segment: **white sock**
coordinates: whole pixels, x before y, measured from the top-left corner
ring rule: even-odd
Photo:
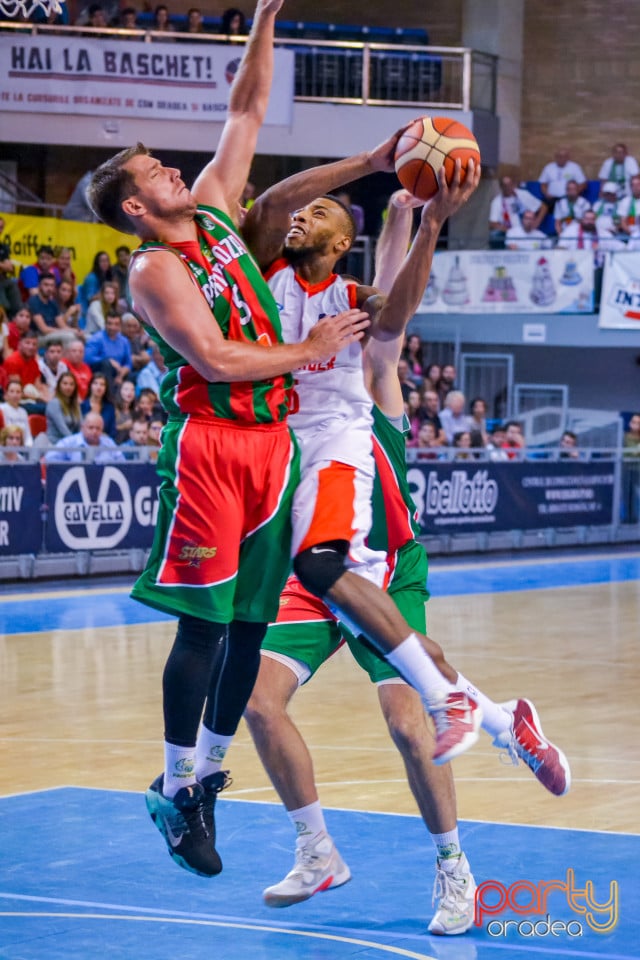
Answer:
[[[431,702],[440,700],[456,689],[440,672],[425,650],[416,634],[412,633],[395,648],[384,656],[386,660],[416,689],[428,706]]]
[[[234,737],[219,735],[202,725],[197,738],[195,768],[198,780],[202,782],[203,778],[219,771],[221,768],[228,749]]]
[[[172,798],[183,787],[192,785],[196,783],[195,766],[195,747],[189,747],[179,746],[165,741],[164,747],[165,759],[165,769],[163,785],[163,795],[168,798]]]
[[[512,715],[503,707],[491,700],[466,679],[462,674],[458,673],[456,684],[456,689],[467,694],[481,706],[483,716],[481,724],[482,728],[494,738],[505,731],[509,731],[511,727]]]
[[[289,817],[296,831],[296,846],[302,846],[312,838],[322,831],[326,832],[326,827],[321,805],[319,801],[314,802],[296,810],[287,811]]]
[[[441,834],[430,834],[432,840],[436,848],[438,860],[449,859],[460,856],[461,852],[458,827],[452,830]]]

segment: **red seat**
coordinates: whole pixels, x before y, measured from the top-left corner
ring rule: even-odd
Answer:
[[[43,414],[34,413],[28,415],[29,426],[32,437],[34,438],[41,433],[46,432],[47,424],[46,416]]]
[[[5,426],[4,417],[2,411],[0,411],[0,429],[1,429]]]

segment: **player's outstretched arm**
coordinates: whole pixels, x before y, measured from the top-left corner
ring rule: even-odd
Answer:
[[[394,168],[393,158],[397,142],[405,128],[401,129],[373,149],[347,158],[304,170],[276,184],[259,196],[248,212],[243,225],[243,235],[261,267],[269,266],[280,254],[290,225],[290,216],[292,212],[345,184],[375,172],[392,172]]]
[[[392,194],[387,205],[386,217],[376,245],[375,254],[375,273],[373,283],[374,288],[384,294],[388,294],[407,254],[410,244],[414,209],[423,205],[424,201],[417,199],[405,189],[399,189]]]
[[[445,220],[454,213],[467,201],[479,183],[481,171],[470,159],[464,180],[461,183],[461,167],[458,159],[451,186],[447,185],[444,169],[439,172],[439,189],[437,194],[424,206],[419,227],[408,254],[399,270],[386,299],[375,317],[370,333],[373,337],[383,340],[393,339],[404,329],[418,307],[428,280],[438,236]]]
[[[168,251],[153,251],[136,257],[129,278],[129,286],[134,309],[143,321],[156,329],[163,339],[191,364],[198,373],[208,381],[228,382],[267,379],[296,369],[310,363],[329,359],[346,346],[361,339],[369,322],[367,314],[358,310],[352,310],[321,320],[302,343],[265,346],[258,343],[230,341],[225,340],[204,298],[178,257]]]
[[[393,193],[388,202],[387,213],[376,247],[374,286],[378,294],[369,295],[367,306],[374,315],[384,304],[384,295],[389,292],[406,256],[410,243],[414,208],[422,206],[423,201],[416,199],[404,188]],[[368,339],[364,352],[364,376],[368,391],[376,405],[389,417],[400,417],[404,408],[397,367],[403,348],[405,327],[393,338],[385,340]],[[360,287],[358,292],[364,295],[370,294],[368,288]]]
[[[266,113],[273,75],[273,45],[275,18],[284,0],[258,0],[251,31],[240,66],[231,88],[228,113],[219,144],[214,157],[196,179],[192,192],[198,202],[219,207],[235,216],[243,189],[248,178],[259,131]]]

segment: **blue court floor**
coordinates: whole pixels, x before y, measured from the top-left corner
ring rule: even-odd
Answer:
[[[494,883],[483,889],[484,912],[478,925],[462,937],[440,938],[428,935],[434,867],[430,843],[421,820],[415,816],[328,809],[326,822],[354,876],[349,884],[282,911],[264,907],[260,892],[290,870],[292,854],[291,826],[280,805],[221,798],[218,803],[219,849],[226,867],[220,877],[206,880],[183,871],[168,858],[164,843],[148,818],[142,793],[70,786],[0,797],[0,959],[7,960],[170,960],[286,960],[299,957],[305,960],[380,960],[385,957],[406,957],[418,960],[545,960],[571,957],[610,960],[640,959],[640,835],[461,820],[461,838],[478,881]],[[552,591],[583,584],[640,583],[640,550],[624,550],[562,557],[436,564],[428,580],[433,597],[515,591]],[[168,619],[129,600],[127,584],[76,583],[3,585],[0,591],[0,634],[11,635],[146,623]]]
[[[219,847],[225,866],[220,877],[208,880],[193,876],[173,864],[148,818],[142,794],[68,788],[0,799],[2,862],[0,869],[0,957],[10,960],[89,960],[101,953],[113,960],[139,960],[175,957],[223,960],[281,960],[300,956],[312,960],[381,960],[384,956],[470,960],[574,957],[619,960],[640,956],[639,836],[462,821],[461,836],[477,876],[503,884],[504,892],[484,895],[487,908],[516,881],[530,884],[515,897],[524,905],[541,882],[559,881],[566,888],[568,870],[574,871],[572,907],[565,888],[550,891],[543,914],[503,912],[461,937],[440,938],[427,935],[433,865],[425,855],[424,829],[418,817],[328,810],[326,822],[354,874],[349,884],[282,911],[262,905],[261,889],[287,873],[291,859],[290,826],[279,805],[219,800]],[[610,933],[595,933],[591,925],[615,922]],[[618,885],[618,903],[610,902],[614,879]],[[592,906],[585,905],[585,888]]]

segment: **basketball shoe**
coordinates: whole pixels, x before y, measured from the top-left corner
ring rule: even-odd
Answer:
[[[181,788],[173,798],[165,798],[162,792],[163,775],[159,775],[146,792],[145,797],[147,808],[154,823],[164,838],[170,855],[175,862],[185,869],[202,876],[208,877],[217,875],[222,869],[222,862],[214,847],[211,835],[205,823],[205,811],[206,795],[204,787],[199,783]]]
[[[436,873],[432,904],[438,907],[428,927],[429,932],[436,935],[455,935],[465,933],[473,924],[476,885],[465,854],[461,852],[459,856],[437,860]]]
[[[315,893],[343,885],[351,879],[350,869],[342,859],[331,837],[326,832],[322,831],[305,845],[297,847],[294,867],[280,883],[266,888],[263,892],[263,899],[268,907],[284,907],[304,901],[312,897]]]
[[[570,767],[564,753],[544,736],[536,709],[530,701],[521,698],[500,705],[513,716],[511,730],[497,736],[492,743],[496,746],[505,749],[514,765],[518,765],[518,759],[522,760],[531,770],[542,785],[554,795],[562,796],[569,790],[571,783]]]
[[[436,738],[432,762],[437,765],[442,765],[462,753],[474,744],[478,738],[478,733],[482,718],[482,711],[478,704],[466,694],[461,692],[452,692],[440,701],[427,703],[427,709],[432,717],[435,727]]]
[[[218,794],[231,785],[233,781],[228,771],[219,771],[204,777],[200,781],[204,790],[203,811],[203,817],[206,828],[209,834],[211,845],[215,848],[216,833],[214,809]]]

